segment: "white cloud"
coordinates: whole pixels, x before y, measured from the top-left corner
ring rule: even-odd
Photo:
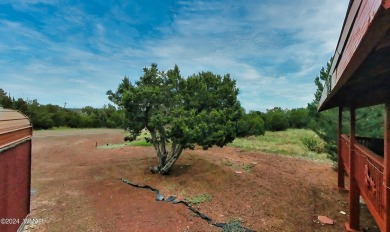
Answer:
[[[109,89],[115,89],[121,78],[128,76],[133,80],[142,75],[142,67],[156,61],[162,70],[172,68],[174,64],[178,64],[184,76],[206,70],[221,74],[230,73],[241,90],[240,97],[243,106],[248,109],[264,109],[276,106],[293,108],[304,106],[311,101],[315,88],[313,81],[321,67],[325,65],[335,49],[348,1],[326,0],[321,2],[300,0],[294,1],[228,1],[178,1],[170,22],[154,27],[158,34],[146,34],[136,27],[146,18],[134,16],[142,15],[143,9],[134,3],[121,2],[107,10],[103,17],[86,13],[81,5],[54,3],[58,10],[54,16],[46,15],[42,25],[38,27],[8,19],[0,20],[0,33],[7,36],[0,39],[0,55],[13,54],[13,58],[1,61],[3,76],[13,79],[3,86],[7,92],[28,93],[28,89],[16,87],[26,76],[40,82],[45,79],[45,85],[31,88],[35,98],[62,101],[67,98],[69,103],[77,106],[90,105],[99,106],[108,102],[105,91]],[[20,1],[13,4],[14,8],[24,12],[42,10],[34,5],[39,2],[51,3],[47,1]],[[69,83],[75,85],[64,89]],[[16,39],[25,37],[25,41]],[[62,97],[54,97],[49,95],[57,95]]]

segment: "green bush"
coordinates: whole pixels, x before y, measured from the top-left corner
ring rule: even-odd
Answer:
[[[308,124],[309,120],[308,114],[308,110],[305,108],[297,108],[295,109],[291,109],[291,110],[287,112],[288,120],[289,120],[290,128],[306,128]]]
[[[286,110],[284,110],[279,107],[275,107],[271,109],[268,109],[266,114],[265,115],[266,120],[265,124],[266,130],[271,131],[283,131],[289,128],[289,123],[287,115]]]
[[[222,232],[246,232],[247,230],[241,225],[241,221],[237,220],[232,220],[234,221],[231,221],[224,225],[222,229]]]
[[[301,137],[301,142],[311,151],[315,152],[319,154],[325,152],[325,145],[323,141],[317,136],[311,135],[303,135],[305,136]]]
[[[242,116],[240,120],[238,121],[237,126],[237,136],[239,137],[243,137],[255,135],[264,135],[265,131],[265,125],[264,121],[260,115],[256,112],[251,112],[248,114],[246,114],[244,109],[242,109]]]

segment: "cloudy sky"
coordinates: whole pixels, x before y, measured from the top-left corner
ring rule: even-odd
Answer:
[[[161,70],[167,70],[177,64],[184,76],[203,71],[210,71],[222,75],[228,73],[235,79],[240,90],[239,98],[243,107],[249,110],[263,110],[277,106],[288,108],[304,107],[312,100],[315,89],[314,79],[332,55],[335,49],[349,0],[325,0],[321,1],[295,0],[209,0],[205,1],[193,0],[102,0],[98,1],[22,0],[0,1],[0,87],[16,98],[36,99],[43,104],[55,104],[63,106],[66,101],[67,107],[100,106],[110,103],[105,94],[108,89],[114,90],[125,75],[134,81],[142,75],[142,68],[156,62]]]

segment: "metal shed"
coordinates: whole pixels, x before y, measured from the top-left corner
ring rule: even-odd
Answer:
[[[0,108],[0,220],[0,231],[17,231],[21,224],[23,224],[23,219],[30,213],[31,156],[31,150],[32,126],[27,116],[17,111]]]

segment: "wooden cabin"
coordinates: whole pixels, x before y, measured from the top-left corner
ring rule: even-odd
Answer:
[[[5,232],[13,232],[23,228],[24,220],[30,212],[31,156],[31,148],[32,126],[28,118],[24,115],[17,111],[4,109],[0,108],[0,220],[0,231]]]
[[[329,87],[324,89],[318,108],[321,112],[338,106],[339,111],[338,124],[338,185],[339,189],[345,189],[344,177],[347,172],[349,181],[349,210],[346,231],[360,231],[359,218],[359,197],[363,198],[368,208],[375,219],[381,231],[390,232],[390,0],[350,0],[350,1],[329,74]],[[356,109],[367,107],[380,104],[385,104],[384,132],[383,139],[356,137]],[[349,111],[350,122],[348,135],[342,134],[343,111]]]

